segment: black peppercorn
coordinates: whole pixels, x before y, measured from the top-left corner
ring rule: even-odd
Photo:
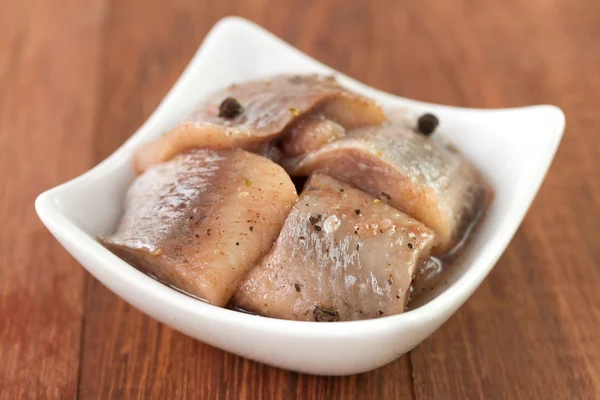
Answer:
[[[428,136],[432,134],[435,130],[439,124],[439,120],[434,114],[427,113],[418,118],[418,131],[423,134]]]
[[[243,112],[243,108],[239,102],[235,98],[231,97],[227,97],[227,98],[223,100],[219,107],[219,118],[232,119],[234,118]]]

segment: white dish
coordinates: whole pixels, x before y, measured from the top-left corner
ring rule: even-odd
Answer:
[[[464,109],[412,101],[375,90],[335,71],[305,55],[256,25],[240,18],[231,17],[222,20],[213,28],[179,80],[147,122],[119,149],[102,163],[83,175],[40,195],[36,201],[36,209],[40,218],[54,236],[89,272],[119,296],[140,310],[175,329],[209,344],[233,353],[275,366],[307,373],[337,375],[358,373],[379,367],[401,356],[429,336],[461,306],[488,274],[511,239],[523,218],[545,175],[562,136],[565,120],[561,110],[553,106],[538,106],[500,110]],[[379,100],[386,108],[403,107],[421,112],[428,111],[435,113],[441,121],[439,130],[479,167],[495,190],[495,198],[465,253],[448,276],[448,284],[440,286],[423,298],[416,308],[403,314],[371,320],[333,323],[312,323],[263,318],[212,306],[185,295],[160,283],[129,265],[110,252],[95,240],[96,235],[112,232],[122,212],[121,204],[126,189],[134,177],[130,164],[132,153],[140,144],[163,133],[188,113],[198,100],[210,92],[233,82],[286,72],[336,74],[341,83],[351,89]]]

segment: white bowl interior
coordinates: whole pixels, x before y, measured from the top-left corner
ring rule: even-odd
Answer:
[[[472,110],[423,103],[400,98],[368,87],[327,67],[294,49],[255,25],[239,18],[230,18],[221,22],[212,30],[180,79],[151,117],[126,144],[96,168],[76,179],[43,194],[36,204],[41,218],[62,243],[81,252],[99,256],[108,251],[98,244],[90,242],[72,243],[80,237],[91,239],[114,230],[122,211],[121,204],[127,187],[134,178],[130,164],[131,152],[141,143],[159,135],[175,125],[206,94],[230,83],[280,73],[334,73],[345,86],[378,100],[387,108],[407,108],[417,112],[430,111],[439,116],[441,123],[439,131],[459,148],[484,174],[495,191],[495,198],[462,257],[454,264],[448,276],[448,285],[441,285],[421,298],[417,308],[404,314],[375,320],[323,325],[264,319],[266,326],[288,330],[300,324],[316,332],[342,333],[351,323],[358,331],[384,325],[387,319],[394,326],[430,321],[423,337],[411,341],[413,347],[453,313],[475,289],[491,269],[515,232],[541,183],[560,140],[564,127],[564,115],[557,107],[541,106],[504,110]],[[161,291],[152,280],[116,258],[114,268],[131,268],[130,276],[150,296]],[[210,313],[224,319],[247,318],[193,300],[199,310],[216,309]],[[168,321],[127,297],[125,297],[143,310],[189,334],[199,337],[194,331]],[[119,294],[118,284],[106,282],[108,274],[86,266],[90,271]],[[274,363],[259,354],[239,351],[239,353],[263,361]],[[173,293],[173,301],[186,301],[177,296],[186,297],[166,287]],[[227,346],[209,339],[210,343],[223,347]],[[289,363],[283,365],[287,367],[303,370]]]

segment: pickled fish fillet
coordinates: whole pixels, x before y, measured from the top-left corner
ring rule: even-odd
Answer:
[[[301,120],[291,129],[289,134],[284,138],[280,144],[280,148],[283,154],[288,157],[299,156],[309,152],[317,150],[324,145],[345,136],[345,128],[339,124],[320,115]]]
[[[135,155],[134,163],[137,171],[142,172],[154,164],[168,160],[180,152],[193,148],[230,149],[241,148],[256,152],[265,144],[280,138],[307,117],[320,117],[334,121],[347,129],[356,127],[382,123],[385,119],[384,112],[377,102],[349,91],[340,86],[334,78],[317,75],[295,76],[287,75],[232,85],[211,95],[194,110],[189,117],[178,126],[157,139],[141,147]],[[284,146],[294,148],[295,154],[302,154],[302,143]],[[298,128],[295,138],[307,129]],[[321,137],[319,141],[326,143],[329,139]],[[315,141],[307,141],[314,146]]]
[[[290,213],[274,246],[255,268],[251,270],[233,299],[234,306],[265,316],[294,320],[319,321],[354,320],[374,318],[403,312],[410,283],[418,266],[428,258],[435,234],[423,224],[366,193],[326,175],[316,174],[309,179],[298,201]]]
[[[407,116],[401,117],[397,113],[391,121],[377,127],[365,127],[347,131],[345,136],[302,157],[288,158],[282,162],[291,176],[309,175],[315,171],[320,171],[361,188],[422,222],[436,232],[438,242],[434,248],[434,253],[447,252],[458,243],[471,223],[484,209],[491,193],[474,167],[456,150],[438,135],[428,137],[413,131],[417,120]]]
[[[218,306],[224,306],[237,289],[244,275],[272,246],[290,210],[297,199],[295,187],[283,169],[266,158],[241,150],[222,151],[194,150],[179,155],[168,162],[154,166],[136,179],[127,192],[125,203],[125,211],[116,234],[100,239],[106,247],[135,266],[165,282]]]

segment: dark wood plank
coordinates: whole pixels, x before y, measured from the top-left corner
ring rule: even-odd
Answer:
[[[102,0],[89,1],[84,3],[73,0],[56,0],[50,8],[44,1],[0,2],[0,146],[0,321],[0,398],[12,400],[29,398],[62,399],[75,398],[77,387],[82,311],[83,271],[49,234],[38,220],[34,210],[34,198],[44,190],[62,182],[90,168],[93,162],[91,148],[98,56],[98,45]]]
[[[99,282],[89,278],[86,299],[80,394],[81,398],[204,398],[208,399],[307,398],[413,398],[409,360],[405,357],[375,372],[341,379],[306,376],[269,367],[225,353],[184,336],[138,312],[110,293]],[[107,27],[103,47],[102,94],[99,102],[95,149],[98,162],[116,149],[149,115],[179,75],[209,29],[220,17],[236,13],[234,4],[175,2],[165,9],[164,2],[136,0],[124,3],[112,1],[107,14]],[[315,31],[302,27],[301,20],[293,17],[310,12],[327,15],[348,2],[327,5],[298,2],[289,8],[278,2],[271,1],[258,6],[249,2],[241,5],[244,15],[266,26],[298,46],[306,35],[313,35]],[[343,23],[339,27],[341,34],[331,46],[338,47],[346,42],[345,34],[360,38],[351,25]],[[355,61],[343,61],[360,79],[365,79],[362,57],[357,57]],[[322,25],[314,25],[321,33],[314,40],[326,37],[327,31]],[[357,18],[366,8],[354,7],[353,18]],[[329,51],[325,49],[316,51],[315,56],[323,57]],[[365,53],[369,44],[360,44],[360,51]],[[153,21],[151,26],[142,21]],[[308,42],[308,51],[314,46]]]
[[[600,148],[594,136],[600,121],[596,106],[592,100],[600,88],[600,52],[594,40],[600,38],[600,26],[592,22],[593,16],[600,16],[600,3],[544,1],[505,2],[497,7],[480,7],[474,12],[475,5],[465,2],[450,9],[430,8],[425,28],[448,56],[444,64],[454,75],[457,83],[456,100],[470,91],[466,98],[477,102],[470,104],[502,107],[541,103],[553,103],[563,107],[567,116],[567,131],[547,179],[522,226],[494,271],[472,298],[445,326],[411,353],[417,398],[445,398],[449,392],[454,398],[589,399],[600,397],[600,302],[597,292],[600,282],[600,261],[598,243],[600,237],[599,184],[600,165],[593,161],[600,155]],[[469,24],[456,23],[469,19]],[[449,34],[440,36],[441,29]]]

